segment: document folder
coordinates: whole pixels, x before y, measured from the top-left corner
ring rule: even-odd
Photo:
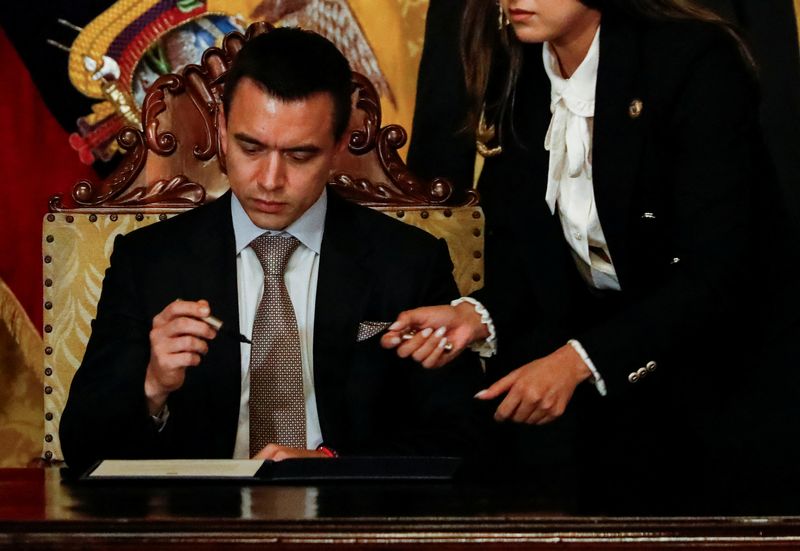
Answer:
[[[278,462],[267,460],[205,460],[187,459],[149,460],[103,460],[81,475],[78,480],[87,482],[112,481],[179,481],[183,480],[200,481],[205,480],[260,483],[312,483],[344,481],[445,481],[454,479],[462,459],[451,457],[394,456],[367,457],[354,456],[326,459],[306,458],[285,460]]]

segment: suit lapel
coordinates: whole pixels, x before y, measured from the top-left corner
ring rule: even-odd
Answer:
[[[648,100],[636,79],[640,69],[640,46],[638,36],[633,26],[616,14],[605,13],[601,24],[600,57],[596,94],[593,140],[593,179],[596,204],[601,223],[620,282],[624,287],[627,268],[626,232],[630,216],[631,201],[641,160],[645,134],[644,130],[648,117]],[[638,99],[641,108],[637,114],[634,104]]]
[[[326,441],[335,441],[347,428],[340,424],[345,420],[344,396],[359,324],[363,319],[373,280],[364,262],[372,249],[364,235],[360,235],[358,226],[349,207],[336,193],[329,190],[324,234],[321,249],[315,308],[314,337],[314,373],[316,397],[322,433]]]
[[[558,311],[558,304],[567,304],[572,293],[571,283],[578,277],[569,249],[563,235],[558,215],[550,212],[545,200],[549,161],[549,153],[543,145],[551,117],[550,105],[551,97],[551,86],[542,62],[542,44],[526,46],[524,67],[518,85],[518,95],[515,107],[515,129],[522,145],[519,150],[511,147],[509,163],[513,167],[506,176],[508,185],[513,186],[513,201],[505,198],[514,213],[511,217],[518,228],[516,233],[525,237],[522,243],[512,246],[530,247],[522,257],[522,261],[527,265],[529,277],[538,282],[533,288],[542,304],[553,304]],[[549,267],[543,271],[542,266]]]
[[[239,333],[238,291],[235,242],[230,211],[230,191],[206,207],[207,215],[203,224],[198,224],[196,238],[188,246],[191,250],[190,258],[196,259],[190,273],[198,284],[188,284],[186,288],[197,289],[197,297],[185,297],[195,299],[204,298],[208,300],[213,315],[220,319],[232,332]],[[197,373],[208,379],[205,388],[211,389],[206,398],[210,402],[202,407],[215,412],[213,417],[216,427],[207,427],[208,439],[214,442],[214,448],[232,455],[237,424],[241,391],[241,359],[239,342],[229,334],[220,333],[210,344],[204,363],[209,369]]]

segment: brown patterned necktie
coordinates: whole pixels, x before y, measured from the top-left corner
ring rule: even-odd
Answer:
[[[284,272],[289,259],[299,245],[299,241],[293,237],[278,236],[265,234],[253,240],[250,244],[260,261],[264,272],[264,291],[254,320],[250,361],[249,431],[250,435],[250,452],[251,458],[270,443],[306,449],[306,421],[299,333],[294,309],[284,282]]]

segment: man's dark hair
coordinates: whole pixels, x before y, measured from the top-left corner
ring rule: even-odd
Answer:
[[[341,138],[348,126],[351,112],[352,74],[348,61],[333,43],[320,35],[310,31],[287,27],[274,29],[252,38],[240,50],[227,74],[222,99],[226,114],[230,112],[231,103],[239,82],[246,77],[254,81],[267,93],[282,101],[300,100],[321,92],[330,94],[334,103],[333,122],[333,131],[335,139]]]

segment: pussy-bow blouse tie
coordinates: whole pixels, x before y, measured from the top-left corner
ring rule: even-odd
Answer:
[[[550,152],[548,183],[545,197],[551,213],[555,213],[555,208],[561,186],[570,184],[569,179],[577,179],[577,197],[591,198],[592,129],[591,124],[595,109],[595,93],[599,63],[600,37],[600,30],[598,27],[591,45],[585,57],[569,79],[563,78],[558,58],[549,42],[544,44],[542,54],[544,67],[551,85],[551,99],[550,108],[552,116],[545,140],[545,149]],[[584,188],[589,183],[589,194]]]
[[[577,178],[586,169],[586,177],[591,180],[591,131],[588,120],[594,115],[594,101],[571,98],[568,89],[569,81],[552,82],[551,105],[552,118],[545,139],[545,149],[550,152],[549,170],[546,200],[552,214],[554,212],[560,186],[566,184],[566,178]]]

